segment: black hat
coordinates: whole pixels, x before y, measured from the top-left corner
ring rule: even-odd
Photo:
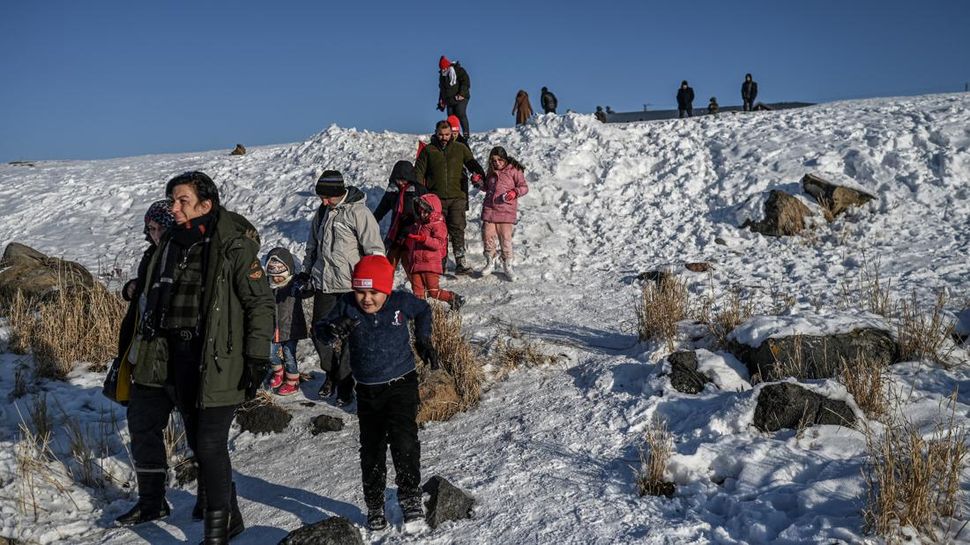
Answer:
[[[328,170],[323,172],[317,181],[315,188],[316,195],[330,197],[337,197],[342,195],[346,192],[346,188],[342,174],[338,171],[334,170]]]

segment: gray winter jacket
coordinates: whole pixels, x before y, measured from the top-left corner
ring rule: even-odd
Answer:
[[[303,262],[304,271],[310,274],[315,290],[325,293],[340,293],[352,291],[351,278],[353,268],[362,256],[375,254],[384,255],[385,249],[377,222],[365,203],[366,197],[363,192],[354,187],[348,187],[344,200],[332,208],[321,206],[314,216]]]

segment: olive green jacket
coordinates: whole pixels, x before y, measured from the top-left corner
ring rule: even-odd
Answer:
[[[467,186],[463,187],[462,178],[464,167],[473,173],[484,176],[484,171],[481,166],[474,158],[468,146],[460,142],[455,141],[450,143],[443,149],[435,136],[429,145],[424,147],[416,160],[415,167],[417,181],[441,199],[467,198]]]
[[[242,216],[220,207],[213,236],[210,243],[203,301],[201,386],[197,406],[201,408],[235,405],[244,402],[246,385],[240,384],[246,358],[268,360],[274,327],[275,300],[258,258],[260,243],[256,229]],[[133,376],[134,383],[147,386],[163,386],[167,380],[168,362],[167,342],[163,334],[151,339],[136,337]],[[146,289],[153,284],[157,259],[166,252],[156,251],[149,265],[145,283]],[[160,250],[170,241],[167,234],[159,244]]]

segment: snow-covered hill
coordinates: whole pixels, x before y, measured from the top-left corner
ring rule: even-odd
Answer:
[[[750,427],[755,390],[706,392],[693,398],[676,393],[659,374],[664,348],[636,342],[632,309],[640,272],[686,261],[707,261],[714,265],[713,274],[684,273],[696,294],[741,289],[752,298],[791,297],[797,309],[837,309],[864,266],[876,267],[895,292],[930,300],[937,289],[949,290],[959,311],[970,275],[967,248],[970,207],[970,94],[843,102],[796,110],[606,126],[585,115],[544,116],[525,126],[473,135],[472,149],[482,162],[491,146],[502,145],[526,166],[531,192],[522,199],[516,236],[519,280],[460,278],[445,283],[470,301],[463,311],[467,332],[484,346],[511,325],[552,352],[566,353],[569,364],[517,372],[487,392],[480,407],[449,422],[431,424],[421,432],[424,475],[442,474],[478,497],[474,519],[415,536],[395,532],[364,534],[375,543],[825,543],[861,540],[864,436],[844,428],[823,426],[803,435],[763,434]],[[376,205],[394,161],[414,158],[418,136],[330,128],[303,143],[250,149],[246,156],[230,157],[225,151],[93,161],[48,161],[29,166],[0,165],[0,245],[16,240],[104,272],[131,271],[142,251],[141,216],[174,174],[193,169],[207,171],[220,187],[225,206],[246,215],[261,231],[265,251],[282,244],[300,256],[315,205],[312,185],[322,169],[337,168]],[[286,435],[269,437],[232,433],[232,455],[248,530],[234,544],[274,543],[298,525],[336,513],[363,523],[354,417],[343,432],[312,437],[306,420],[322,411],[342,414],[330,406],[302,407],[303,395],[283,401],[297,416]],[[131,531],[106,527],[130,503],[116,494],[107,503],[77,487],[72,502],[50,492],[47,513],[36,522],[18,512],[17,469],[12,451],[19,418],[14,404],[2,406],[0,429],[0,533],[47,543],[176,543],[199,538],[202,526],[189,518],[193,495],[179,489],[170,494],[176,513],[167,523]],[[867,190],[878,199],[805,237],[769,238],[737,228],[743,219],[759,215],[764,193],[771,188],[800,193],[798,182],[808,171]],[[896,366],[893,379],[910,391],[907,413],[928,419],[943,398],[959,387],[956,415],[970,420],[970,373],[965,365],[948,372],[916,362]],[[673,500],[637,497],[633,474],[643,430],[656,415],[666,417],[678,442],[669,471],[679,490]],[[42,386],[72,412],[97,420],[110,410],[123,422],[123,412],[99,396],[99,377],[79,372],[69,383]],[[478,216],[481,198],[473,194],[467,234],[472,262],[481,265]],[[0,391],[10,390],[17,356],[5,353],[0,361]],[[316,401],[316,382],[305,385],[305,397]],[[317,361],[308,351],[302,367],[313,370]]]

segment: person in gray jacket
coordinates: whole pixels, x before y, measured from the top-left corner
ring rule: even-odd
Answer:
[[[378,223],[366,205],[366,195],[355,187],[345,185],[342,174],[335,170],[326,170],[317,180],[315,191],[322,203],[313,218],[303,263],[303,270],[295,280],[304,286],[311,285],[314,291],[312,322],[315,323],[325,317],[335,305],[340,295],[352,291],[351,277],[354,267],[363,255],[384,255],[385,251]],[[338,355],[329,344],[321,341],[314,335],[313,340],[322,368],[326,373],[326,380],[319,392],[321,397],[330,397],[336,391],[338,405],[346,405],[353,401],[354,381],[350,372],[349,351],[343,348]]]

